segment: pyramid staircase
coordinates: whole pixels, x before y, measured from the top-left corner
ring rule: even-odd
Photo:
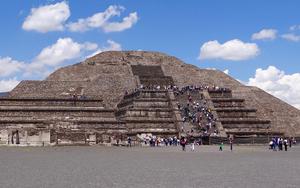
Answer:
[[[183,131],[187,136],[191,135],[198,136],[204,132],[203,129],[206,129],[206,125],[208,124],[208,120],[203,112],[197,112],[191,107],[195,104],[193,104],[194,101],[200,105],[198,106],[207,107],[206,101],[204,99],[203,95],[203,91],[199,91],[197,90],[195,91],[189,91],[182,94],[176,94],[175,96],[178,104],[180,104],[181,108],[180,112],[181,114],[181,118],[183,118],[184,114],[183,110],[187,105],[189,103],[189,111],[197,114],[202,116],[203,117],[199,120],[200,124],[199,126],[199,123],[188,120],[183,123]],[[213,133],[216,128],[214,127],[213,127],[209,130],[207,130],[207,134],[209,134]],[[192,99],[192,103],[188,102],[188,96],[190,95]],[[193,133],[192,135],[192,131],[193,129]]]
[[[126,122],[126,126],[128,130],[128,134],[132,136],[143,133],[150,133],[154,135],[168,136],[173,135],[177,135],[178,133],[174,118],[174,113],[171,104],[168,91],[162,90],[140,90],[129,96],[125,96],[123,100],[118,104],[118,111],[116,112],[116,116],[119,121]]]
[[[228,90],[208,90],[209,97],[213,104],[214,108],[217,113],[219,120],[221,123],[223,128],[227,135],[244,136],[256,136],[256,137],[268,135],[275,135],[281,133],[271,132],[271,120],[263,120],[258,118],[256,114],[257,110],[253,108],[247,108],[245,104],[245,99],[234,98],[232,95],[232,91],[227,89]]]
[[[168,136],[173,136],[178,135],[178,129],[174,110],[173,105],[169,91],[152,88],[157,85],[164,86],[173,85],[173,80],[171,77],[165,76],[162,70],[161,66],[154,66],[132,65],[131,67],[134,75],[138,77],[138,82],[149,89],[141,89],[128,95],[124,96],[123,100],[117,105],[118,109],[116,116],[118,120],[125,123],[128,130],[128,134],[132,136],[143,133],[150,133],[155,135]]]

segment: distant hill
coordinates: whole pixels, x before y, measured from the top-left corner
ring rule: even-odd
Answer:
[[[6,96],[10,93],[7,92],[0,92],[0,97]]]

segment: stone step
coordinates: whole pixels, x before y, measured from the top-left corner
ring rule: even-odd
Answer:
[[[271,126],[270,121],[268,120],[262,120],[254,118],[241,118],[237,119],[231,118],[223,118],[218,120],[222,123],[222,125],[226,132],[227,131],[229,130],[238,132],[241,131],[253,131],[262,130],[267,131]]]
[[[98,112],[114,112],[114,109],[107,109],[103,107],[86,107],[68,106],[0,106],[0,111],[79,111]]]
[[[0,98],[0,106],[80,106],[85,107],[83,106],[90,107],[99,107],[104,106],[103,101],[102,99],[75,99],[69,98],[71,99],[61,98]]]
[[[167,98],[137,98],[132,101],[136,102],[167,102],[170,100]]]
[[[116,118],[114,117],[89,117],[85,116],[83,117],[73,117],[68,119],[68,121],[73,122],[116,122]]]
[[[168,91],[163,89],[158,90],[156,89],[141,89],[140,92],[143,93],[164,93],[164,94],[168,93]]]
[[[245,106],[245,104],[243,103],[213,103],[213,106],[216,108],[244,108]]]
[[[218,114],[218,117],[224,119],[241,119],[245,118],[250,119],[255,119],[258,117],[254,114],[243,114],[237,113],[239,114]]]
[[[256,112],[257,110],[253,108],[237,107],[219,107],[214,109],[218,112]]]
[[[167,91],[161,90],[141,90],[139,97],[140,98],[168,98],[168,94]]]
[[[128,129],[139,128],[176,128],[174,123],[172,122],[162,122],[158,123],[148,122],[134,122],[136,123],[130,122],[126,122],[126,127],[130,128]]]
[[[164,116],[133,116],[121,115],[123,116],[119,116],[118,119],[129,121],[130,121],[134,120],[133,121],[137,120],[142,121],[152,121],[150,120],[155,119],[155,121],[164,121],[166,118],[168,122],[170,118],[171,119],[174,118],[170,115]],[[176,121],[171,120],[174,122]]]
[[[225,102],[244,102],[245,100],[246,99],[238,98],[211,98],[212,102],[216,103]]]
[[[128,106],[132,106],[133,104],[133,100],[132,99],[128,100],[129,99],[124,100],[124,99],[116,106],[119,108],[123,108]]]
[[[143,98],[148,99],[148,98],[155,99],[168,99],[168,96],[164,95],[166,94],[160,95],[156,94],[158,95],[151,94],[147,95],[142,95],[141,93],[141,95],[136,98],[139,99]]]
[[[135,129],[130,129],[128,132],[128,134],[137,135],[135,134],[147,133],[151,133],[155,135],[161,134],[172,135],[177,135],[178,133],[177,129],[173,128],[166,129],[162,128],[137,128]]]
[[[0,118],[2,119],[5,117],[11,117],[9,118],[18,117],[31,117],[51,119],[55,118],[76,117],[114,117],[114,114],[115,110],[113,109],[105,109],[101,107],[71,107],[53,106],[49,107],[43,106],[13,106],[15,107],[9,106],[0,106]]]
[[[126,120],[137,119],[145,120],[152,119],[172,119],[172,117],[173,117],[171,113],[151,113],[147,114],[149,113],[143,114],[131,114],[127,112],[128,113],[126,113],[119,117]]]
[[[208,92],[211,98],[232,98],[232,92],[230,90],[226,91],[215,91],[209,90]]]
[[[200,127],[193,124],[189,122],[184,122],[183,125],[183,129],[184,133],[190,133],[190,132],[192,128],[194,132],[199,132],[197,131],[201,128]],[[180,128],[181,130],[181,127]]]
[[[136,97],[155,98],[161,98],[159,97],[163,98],[167,97],[167,91],[165,90],[150,90],[144,89],[140,89],[134,92],[124,96],[123,98],[124,100],[129,99],[138,98]]]
[[[285,134],[280,132],[275,132],[268,129],[261,129],[259,130],[237,130],[239,131],[233,130],[227,130],[226,132],[227,134],[240,135],[275,135],[279,136]]]
[[[230,119],[237,118],[246,118],[250,119],[256,118],[256,109],[244,108],[215,108],[215,109],[217,113],[219,118],[232,118]]]
[[[149,123],[166,123],[164,122],[172,123],[174,122],[173,118],[169,117],[164,117],[160,118],[156,117],[155,118],[151,117],[124,117],[124,119],[122,119],[129,123],[133,123],[134,122],[138,123],[142,122]]]
[[[94,123],[88,122],[81,122],[80,124],[70,125],[72,126],[76,126],[76,129],[85,129],[83,130],[90,129],[101,129],[118,130],[125,130],[128,128],[124,125],[126,124],[113,123],[109,122],[105,122],[97,123],[99,122]],[[61,127],[63,127],[62,125]]]
[[[165,101],[154,101],[150,102],[152,101],[147,102],[141,101],[134,101],[133,104],[134,107],[141,108],[169,108],[170,104],[169,102]]]
[[[137,107],[131,106],[128,108],[122,108],[117,111],[127,111],[131,113],[136,113],[134,112],[139,113],[137,112],[145,113],[149,113],[162,112],[166,113],[167,112],[171,112],[174,110],[170,108],[163,108],[159,107],[155,108],[147,108]]]
[[[119,108],[125,107],[132,104],[150,103],[160,104],[164,105],[170,101],[166,98],[152,98],[148,97],[150,98],[136,98],[128,99],[124,100],[124,99],[116,106]]]
[[[114,113],[108,112],[108,113],[100,111],[93,112],[89,111],[0,111],[0,118],[9,117],[7,118],[22,117],[26,117],[45,118],[50,119],[57,118],[76,117],[80,118],[81,117],[90,117],[88,118],[97,117],[101,117],[105,118],[114,117]]]
[[[21,117],[17,117],[13,118],[1,118],[0,120],[0,124],[17,123],[24,123],[28,124],[30,123],[34,124],[38,123],[49,124],[54,120],[58,122],[60,121],[62,122],[81,123],[106,123],[117,124],[121,123],[119,122],[114,118],[93,118],[89,117],[73,118],[62,118],[50,119],[42,118],[38,119],[28,118]]]
[[[28,118],[23,117],[19,118],[21,117],[15,117],[13,118],[8,118],[10,119],[6,118],[7,119],[1,118],[0,121],[0,125],[3,124],[18,124],[22,123],[27,124],[43,124],[48,122],[50,122],[44,119],[32,119],[32,117]]]
[[[134,75],[141,76],[151,76],[155,77],[164,76],[164,74],[162,70],[161,66],[157,65],[148,66],[144,65],[131,65],[131,68]]]
[[[269,124],[272,122],[269,120],[262,120],[254,118],[220,118],[219,121],[223,124],[237,124],[241,123],[242,125],[242,123],[253,124]]]
[[[136,97],[139,96],[140,92],[138,89],[137,91],[135,91],[133,92],[123,96],[123,100],[127,99],[131,99]]]
[[[161,85],[161,86],[166,85],[166,86],[169,85],[174,85],[174,82],[172,77],[166,76],[157,77],[149,76],[139,76],[140,82],[142,84],[146,86]]]
[[[255,129],[253,130],[258,129],[266,129],[270,128],[270,125],[268,124],[223,124],[223,128],[226,129],[242,129],[246,128]]]
[[[125,110],[132,111],[137,111],[152,112],[172,112],[173,110],[174,109],[166,108],[158,108],[160,107],[156,108],[147,108],[135,107],[131,107],[133,108],[129,108]]]

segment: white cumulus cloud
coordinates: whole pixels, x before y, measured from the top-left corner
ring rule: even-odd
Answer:
[[[223,72],[228,75],[229,73],[229,69],[225,69]]]
[[[86,57],[91,57],[99,53],[106,51],[121,51],[122,49],[122,48],[121,44],[120,44],[116,42],[111,40],[107,40],[107,44],[109,45],[101,47],[96,50],[96,51]]]
[[[71,60],[78,59],[84,56],[86,52],[96,50],[98,47],[98,45],[90,42],[80,43],[73,41],[73,39],[69,38],[59,38],[55,43],[42,49],[40,53],[34,58],[33,62],[28,65],[24,73],[24,76],[29,77],[35,74],[38,74],[44,77],[48,75],[51,72],[52,68],[57,68],[61,66],[66,62]]]
[[[42,64],[51,66],[55,66],[67,60],[70,60],[79,57],[83,46],[85,46],[75,42],[70,38],[59,38],[56,43],[50,46],[44,48],[35,59],[35,62]]]
[[[284,39],[295,42],[299,42],[300,40],[300,35],[298,35],[291,33],[287,33],[289,34],[283,34],[281,37]]]
[[[234,39],[221,44],[216,40],[212,41],[205,42],[200,49],[200,52],[199,59],[221,59],[226,60],[237,61],[246,60],[254,57],[258,55],[260,51],[259,47],[254,43],[246,43],[242,41],[237,39]]]
[[[0,56],[0,77],[6,77],[21,71],[25,66],[25,63],[14,60],[10,57],[6,57],[2,58]]]
[[[102,29],[106,32],[116,32],[125,30],[130,28],[137,22],[138,18],[137,13],[135,12],[129,14],[129,16],[125,17],[124,17],[122,22],[110,22],[110,18],[117,16],[119,17],[121,14],[125,9],[124,7],[115,5],[110,5],[104,12],[100,12],[95,14],[90,17],[86,18],[81,18],[76,22],[71,22],[67,24],[68,29],[73,32],[84,32],[95,28]]]
[[[115,51],[123,50],[120,44],[112,40],[108,40],[106,45],[100,46],[98,44],[90,42],[86,42],[80,43],[75,41],[71,38],[59,38],[55,43],[44,48],[40,52],[33,60],[32,62],[27,62],[27,63],[14,60],[10,57],[0,58],[0,77],[4,78],[1,83],[4,84],[0,88],[11,88],[18,80],[27,79],[42,79],[47,76],[52,72],[62,66],[71,61],[80,61],[90,53],[96,54],[101,52],[110,50]],[[3,89],[4,91],[9,89]]]
[[[117,32],[125,30],[130,28],[138,21],[138,17],[137,12],[133,12],[135,13],[130,13],[128,17],[124,17],[122,22],[113,22],[104,24],[103,28],[105,32]]]
[[[0,80],[0,92],[6,92],[10,91],[19,84],[20,80],[19,82],[16,78],[11,78],[13,79],[8,79]]]
[[[98,44],[89,42],[84,42],[86,43],[81,44],[81,48],[84,49],[88,51],[92,51],[97,49],[98,48]]]
[[[294,106],[300,110],[300,73],[289,74],[285,74],[285,72],[281,70],[280,70],[274,66],[270,66],[266,69],[260,69],[262,68],[257,69],[255,74],[254,77],[249,79],[248,84],[248,85],[252,86],[256,86],[279,98],[288,103]]]
[[[38,32],[45,33],[51,31],[62,31],[64,28],[64,24],[69,17],[70,16],[70,12],[69,5],[64,1],[59,3],[49,5],[41,6],[37,8],[32,8],[31,11],[30,15],[28,15],[23,23],[22,28],[25,30],[33,30]]]
[[[300,25],[292,25],[294,26],[290,26],[289,30],[290,28],[290,31],[300,30]]]
[[[252,36],[252,40],[274,40],[276,38],[277,30],[273,29],[264,29],[258,32],[253,34]]]
[[[79,43],[75,41],[71,38],[59,38],[55,43],[42,49],[40,53],[34,58],[34,61],[27,66],[24,74],[27,78],[35,74],[39,74],[43,77],[47,76],[52,70],[60,67],[70,60],[79,60],[88,55],[86,54],[93,52],[94,55],[101,52],[110,50],[117,51],[121,50],[121,45],[115,41],[109,40],[107,41],[108,45],[107,46],[99,47],[98,44],[90,42]],[[88,56],[89,57],[92,55]]]

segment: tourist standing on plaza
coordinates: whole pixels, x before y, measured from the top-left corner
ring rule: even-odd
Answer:
[[[132,141],[131,137],[128,137],[128,146],[131,147],[131,143]]]
[[[230,145],[230,149],[232,152],[233,148],[233,137],[230,137],[229,139]]]
[[[223,151],[223,147],[224,145],[222,141],[219,146],[219,151]]]
[[[156,141],[156,145],[157,147],[160,146],[160,138],[157,138]]]
[[[292,138],[290,136],[289,141],[289,146],[291,149],[292,145]]]
[[[194,151],[195,149],[195,143],[193,142],[195,142],[194,140],[191,144],[191,151]]]
[[[284,150],[283,149],[283,139],[281,138],[279,138],[279,142],[278,146],[280,151]]]
[[[296,139],[297,138],[293,137],[293,144],[296,145],[297,143]]]
[[[288,141],[286,137],[283,142],[284,146],[284,150],[287,151]]]
[[[193,136],[190,138],[191,146],[191,151],[194,151],[195,149],[195,138]]]
[[[180,141],[181,147],[182,145],[182,150],[185,151],[186,141],[185,137],[182,137]]]
[[[274,137],[272,140],[273,144],[273,151],[277,151],[277,138]]]
[[[272,140],[269,142],[269,149],[272,149],[273,151],[274,144]]]

